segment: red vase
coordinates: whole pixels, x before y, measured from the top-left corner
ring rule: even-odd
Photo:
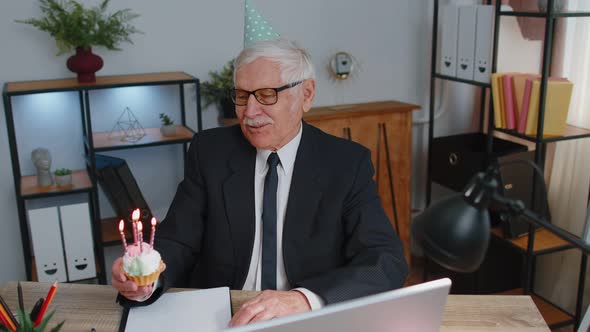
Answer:
[[[85,50],[79,46],[76,50],[76,54],[70,57],[67,61],[67,68],[71,71],[77,73],[78,82],[83,83],[90,83],[96,81],[95,73],[103,67],[103,61],[101,57],[92,53],[92,49]]]

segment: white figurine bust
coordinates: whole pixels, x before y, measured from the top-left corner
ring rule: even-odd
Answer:
[[[51,163],[51,156],[48,149],[44,148],[37,148],[31,152],[31,156],[33,163],[37,170],[37,182],[38,186],[49,186],[53,185],[53,179],[50,173]]]

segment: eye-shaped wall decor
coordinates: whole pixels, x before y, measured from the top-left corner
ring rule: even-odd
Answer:
[[[338,52],[333,57],[330,62],[330,68],[333,75],[336,79],[343,80],[348,78],[351,74],[354,68],[354,61],[353,57],[349,54],[345,52]]]

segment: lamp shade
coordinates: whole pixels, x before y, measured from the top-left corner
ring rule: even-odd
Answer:
[[[487,209],[474,207],[467,202],[462,194],[457,194],[440,200],[430,206],[422,213],[413,220],[411,230],[414,240],[423,249],[425,256],[448,269],[459,272],[472,272],[477,269],[483,260],[488,246],[490,233],[490,221]]]

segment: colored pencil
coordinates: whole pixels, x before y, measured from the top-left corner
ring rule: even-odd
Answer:
[[[17,289],[18,301],[20,310],[24,312],[24,304],[22,288],[20,281],[19,281],[17,285]]]
[[[1,318],[3,324],[11,331],[16,331],[16,326],[14,323],[14,321],[12,321],[8,313],[4,308],[4,307],[0,305],[0,320]]]
[[[53,283],[53,284],[50,288],[44,302],[38,315],[36,318],[34,325],[35,327],[38,326],[41,322],[45,313],[53,298],[57,290],[57,281]]]
[[[0,295],[0,310],[1,312],[8,324],[9,329],[16,331],[16,330],[18,326],[18,322],[10,310],[10,309],[2,297]]]

